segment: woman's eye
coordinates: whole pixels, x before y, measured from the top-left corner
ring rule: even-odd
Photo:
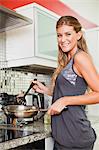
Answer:
[[[65,34],[68,36],[69,36],[72,34],[70,33]]]
[[[57,37],[61,37],[62,36],[58,34]]]

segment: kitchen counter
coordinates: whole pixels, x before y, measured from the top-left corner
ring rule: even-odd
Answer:
[[[17,147],[23,145],[31,143],[35,141],[41,140],[47,138],[51,136],[51,129],[50,125],[46,125],[42,122],[44,121],[34,121],[36,122],[26,125],[21,126],[23,127],[17,126],[12,126],[14,127],[5,125],[0,125],[0,129],[4,129],[16,131],[16,130],[19,131],[25,131],[25,133],[27,132],[31,132],[32,134],[22,136],[22,137],[17,138],[6,141],[0,143],[0,150],[6,150]]]

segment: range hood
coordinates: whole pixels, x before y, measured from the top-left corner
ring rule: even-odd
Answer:
[[[7,66],[6,70],[19,71],[19,72],[30,73],[28,72],[33,73],[38,74],[36,73],[41,74],[48,74],[46,75],[51,74],[54,72],[55,68],[53,67],[47,67],[39,65],[32,64],[34,65],[29,65],[14,67],[10,67],[8,68]]]
[[[0,32],[3,32],[16,28],[27,25],[32,23],[32,20],[31,19],[19,14],[14,11],[9,9],[2,6],[0,6]]]

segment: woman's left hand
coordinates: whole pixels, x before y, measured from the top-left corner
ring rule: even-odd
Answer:
[[[61,113],[62,111],[66,106],[64,103],[65,102],[61,99],[63,98],[61,98],[59,99],[52,104],[47,113],[50,115],[55,115]]]

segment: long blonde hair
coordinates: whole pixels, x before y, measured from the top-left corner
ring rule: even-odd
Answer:
[[[52,93],[55,85],[55,83],[56,79],[58,75],[65,66],[66,66],[67,62],[67,53],[63,52],[59,46],[58,47],[58,65],[52,76],[51,83],[51,85]],[[75,17],[71,16],[63,16],[57,21],[56,26],[56,32],[57,30],[57,29],[63,25],[65,25],[72,26],[76,32],[77,33],[82,30],[82,27],[80,23]],[[86,52],[87,54],[88,52],[88,50],[86,42],[83,36],[83,33],[82,36],[77,42],[77,45],[78,49],[79,49]]]

